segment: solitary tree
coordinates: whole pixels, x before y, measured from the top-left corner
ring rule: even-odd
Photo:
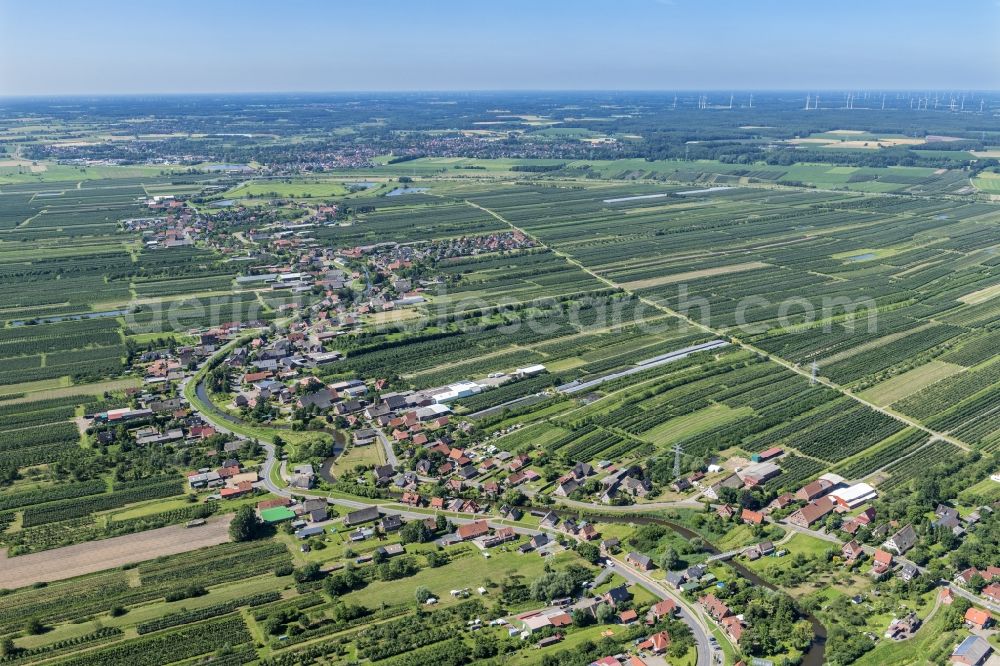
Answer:
[[[37,617],[30,617],[27,622],[25,628],[26,633],[30,635],[37,635],[45,632],[46,628]]]
[[[244,505],[238,509],[230,525],[229,529],[231,540],[239,542],[252,540],[257,536],[260,529],[260,522],[252,508],[248,505]]]
[[[671,547],[667,547],[661,556],[660,563],[661,568],[668,571],[674,569],[679,565],[680,559],[676,551]]]
[[[602,604],[597,607],[596,613],[597,621],[603,624],[609,623],[612,621],[614,614],[613,608],[607,604]]]

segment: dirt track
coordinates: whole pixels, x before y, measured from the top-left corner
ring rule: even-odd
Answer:
[[[228,528],[232,515],[212,517],[206,525],[189,529],[182,525],[170,526],[129,535],[75,545],[57,549],[6,559],[6,551],[0,551],[0,588],[12,589],[43,581],[47,582],[59,580],[155,558],[160,556],[185,552],[229,541]]]

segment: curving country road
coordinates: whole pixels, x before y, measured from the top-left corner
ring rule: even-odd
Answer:
[[[680,617],[691,629],[696,644],[697,666],[711,666],[716,663],[722,663],[722,653],[717,648],[713,649],[709,640],[709,630],[700,617],[684,600],[668,591],[657,582],[618,559],[611,559],[608,566],[631,583],[640,585],[661,599],[673,599],[680,607]],[[351,510],[367,508],[373,505],[381,506],[378,502],[329,497],[320,491],[290,490],[275,483],[271,478],[278,460],[273,442],[257,439],[267,455],[261,465],[262,485],[270,492],[278,496],[287,497],[308,495],[327,498],[328,502]],[[204,380],[200,377],[194,392],[197,402],[191,401],[203,418],[220,432],[235,434],[225,424],[240,424],[239,419],[218,409],[208,398]],[[517,534],[533,536],[544,532],[555,534],[554,530],[535,529],[511,524],[505,521],[486,518],[491,528],[512,527]],[[430,514],[411,511],[399,508],[395,503],[387,503],[386,509],[409,519],[426,519]],[[447,519],[454,524],[467,524],[484,518],[460,518],[449,514]],[[185,390],[188,380],[182,382],[181,391]],[[579,503],[590,508],[598,506]],[[599,506],[603,511],[609,507]]]
[[[713,646],[709,639],[710,630],[705,622],[694,608],[679,595],[675,595],[657,581],[636,569],[628,566],[626,562],[613,555],[609,560],[608,568],[619,574],[627,580],[644,588],[660,599],[672,599],[678,606],[678,617],[691,628],[696,646],[697,666],[710,666],[714,664],[723,662],[724,656],[720,648]]]

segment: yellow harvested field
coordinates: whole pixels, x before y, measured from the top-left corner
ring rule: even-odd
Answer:
[[[979,304],[1000,296],[1000,283],[965,295],[958,299],[962,302],[971,305]]]
[[[228,527],[233,515],[211,517],[206,525],[190,528],[180,525],[172,526],[20,556],[8,559],[5,551],[0,552],[0,588],[12,589],[40,582],[56,581],[168,555],[186,552],[229,541]]]
[[[690,271],[641,280],[623,283],[619,286],[628,289],[641,289],[682,282],[707,277],[743,272],[769,267],[767,263],[756,261],[709,268],[697,271]]]

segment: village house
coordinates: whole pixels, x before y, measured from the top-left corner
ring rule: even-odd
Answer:
[[[299,489],[310,489],[314,485],[316,476],[311,464],[302,464],[294,467],[292,477],[289,483],[291,487]]]
[[[796,501],[795,495],[786,492],[777,497],[769,504],[768,508],[780,510],[786,507]]]
[[[885,542],[884,546],[898,555],[902,555],[915,545],[919,539],[912,525],[907,525],[896,533]]]
[[[853,536],[862,527],[870,524],[874,519],[876,514],[874,508],[870,507],[845,522],[841,526],[841,530]]]
[[[734,616],[723,617],[721,621],[723,628],[726,632],[734,641],[738,643],[743,634],[744,626],[738,617]]]
[[[962,525],[959,513],[956,509],[939,503],[935,510],[935,515],[936,519],[932,522],[932,526],[953,529]]]
[[[519,547],[518,552],[525,553],[540,549],[549,544],[552,541],[548,535],[543,533],[534,536],[526,543]]]
[[[396,531],[402,528],[404,524],[400,515],[398,514],[386,514],[378,521],[377,525],[380,531],[384,533]]]
[[[728,488],[737,489],[741,488],[744,484],[743,480],[736,474],[732,474],[707,488],[704,493],[705,496],[715,500],[720,499],[720,494],[724,488]]]
[[[677,604],[671,599],[665,599],[653,605],[647,613],[647,624],[654,624],[666,617],[672,616],[677,612],[678,608]]]
[[[864,551],[860,544],[856,541],[853,540],[843,545],[841,552],[846,562],[850,563],[863,556]]]
[[[637,612],[633,609],[629,609],[618,613],[618,619],[619,623],[624,624],[630,624],[635,622],[638,620],[638,616]]]
[[[636,647],[641,650],[650,652],[654,654],[660,655],[666,652],[670,645],[671,641],[668,631],[661,631],[650,636],[645,640],[639,643]]]
[[[712,594],[708,594],[697,599],[699,603],[713,619],[720,622],[725,618],[731,616],[732,612],[727,605]]]
[[[614,554],[618,552],[620,547],[620,540],[616,537],[612,537],[607,539],[602,540],[600,544],[600,551],[602,555],[606,557]]]
[[[541,518],[540,523],[540,527],[547,529],[554,529],[560,521],[558,515],[550,511]]]
[[[605,602],[613,607],[617,607],[620,604],[631,600],[633,596],[624,583],[618,587],[612,588],[603,595]]]
[[[992,603],[1000,604],[1000,583],[989,583],[981,592],[982,596]]]
[[[396,556],[403,554],[405,551],[405,547],[400,544],[390,544],[383,546],[376,548],[375,552],[387,559]]]
[[[989,566],[984,570],[980,570],[974,567],[967,568],[955,576],[955,582],[964,586],[968,586],[974,576],[978,574],[987,582],[991,581],[996,578],[1000,578],[1000,567],[994,566]]]
[[[518,538],[513,528],[508,526],[497,529],[493,534],[483,537],[482,542],[483,547],[490,548],[495,547],[507,542],[516,540]]]
[[[766,540],[749,547],[743,552],[745,556],[752,561],[759,559],[761,557],[767,556],[773,553],[775,549],[773,542],[769,540]]]
[[[910,638],[914,634],[923,622],[912,612],[901,618],[897,618],[892,621],[884,634],[886,638],[894,640],[904,640]]]
[[[309,516],[310,521],[315,522],[320,522],[328,519],[328,506],[326,500],[322,498],[311,498],[305,500],[302,504],[302,513]]]
[[[651,559],[647,556],[633,551],[626,556],[626,562],[635,567],[643,571],[649,571],[653,569],[654,565]]]
[[[580,487],[579,483],[576,479],[571,477],[559,483],[553,493],[554,495],[562,497],[567,497]]]
[[[893,561],[891,553],[880,549],[877,549],[874,554],[873,559],[873,564],[871,572],[873,576],[879,576],[887,572],[891,568]]]
[[[992,617],[988,611],[980,609],[971,606],[966,612],[964,618],[965,622],[971,629],[981,631],[989,627],[993,622]]]
[[[507,520],[518,521],[523,517],[523,511],[516,506],[502,505],[499,510],[501,517]]]
[[[239,482],[235,487],[226,487],[219,491],[219,494],[222,499],[233,499],[253,492],[253,485],[248,481]]]

